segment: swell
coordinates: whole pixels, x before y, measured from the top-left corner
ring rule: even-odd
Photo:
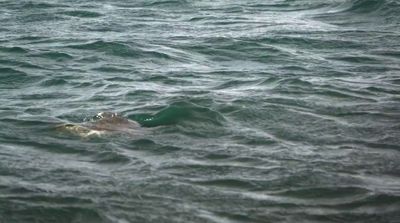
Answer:
[[[235,39],[220,37],[216,38],[203,38],[200,43],[194,44],[189,44],[182,47],[184,49],[190,52],[194,52],[208,58],[208,60],[213,62],[218,61],[220,62],[236,60],[240,60],[245,57],[247,61],[270,63],[281,61],[290,57],[292,55],[281,48],[276,47],[266,41],[262,40],[245,38]]]
[[[387,8],[393,1],[389,0],[351,0],[339,5],[339,8],[338,12],[342,12],[355,13],[355,14],[360,13],[370,13],[377,12],[382,10],[386,10]]]
[[[67,53],[59,52],[56,51],[52,52],[44,52],[32,54],[29,55],[29,57],[34,57],[50,59],[59,61],[63,61],[73,59],[73,56],[72,56]]]
[[[5,19],[0,49],[0,97],[3,107],[0,113],[0,222],[172,222],[363,222],[396,221],[399,217],[399,108],[400,81],[396,67],[399,57],[397,27],[383,29],[399,22],[397,1],[352,0],[238,1],[219,1],[142,0],[132,3],[70,1],[67,5],[45,3],[1,1],[0,17]],[[93,139],[85,139],[58,134],[54,126],[64,122],[83,123],[91,115],[103,111],[116,111],[141,124],[146,131],[144,136],[106,136]],[[317,16],[327,16],[326,23],[354,24],[361,21],[370,22],[352,27],[320,23]],[[3,14],[4,7],[13,10]],[[33,25],[29,19],[39,21]]]
[[[68,5],[58,4],[45,3],[43,2],[38,3],[30,1],[22,4],[18,2],[9,1],[5,1],[5,3],[2,3],[8,8],[12,9],[25,10],[29,10],[33,9],[37,10],[42,9],[49,9],[61,7],[68,7]]]
[[[144,49],[144,46],[137,45],[118,42],[111,42],[99,40],[100,41],[96,41],[84,44],[80,44],[65,46],[69,48],[81,50],[86,50],[102,52],[111,55],[122,57],[141,58],[145,57],[165,59],[173,59],[173,57],[166,53],[153,50],[148,50]]]
[[[31,85],[33,84],[40,79],[42,79],[40,77],[28,75],[28,74],[22,71],[16,69],[5,67],[0,67],[0,74],[1,72],[0,81],[0,88],[3,89],[12,89],[19,88],[23,86]]]
[[[49,200],[48,194],[47,196],[42,196],[14,197],[9,196],[0,198],[0,220],[10,222],[35,222],[39,221],[44,222],[49,222],[54,221],[67,223],[68,222],[82,221],[87,222],[103,222],[104,220],[99,212],[95,209],[94,205],[89,205],[82,203],[78,200],[79,203],[67,204],[62,199],[68,200],[69,199],[60,197],[56,202],[45,201],[45,199]],[[40,212],[40,215],[36,214]],[[40,200],[40,204],[38,204]]]
[[[59,14],[75,17],[84,18],[97,18],[103,16],[101,13],[90,11],[80,10],[76,10],[74,11],[65,11]]]
[[[298,1],[283,1],[285,2],[269,3],[259,3],[249,4],[247,7],[253,10],[260,11],[268,11],[289,12],[294,11],[296,12],[305,10],[306,11],[310,10],[314,10],[322,8],[329,6],[329,3],[314,2]]]
[[[224,117],[219,113],[208,108],[204,107],[185,101],[179,101],[169,105],[165,108],[155,114],[134,114],[127,116],[130,118],[138,122],[143,126],[148,127],[153,127],[163,125],[181,124],[185,123],[193,125],[207,124],[219,126],[223,125],[224,121]]]
[[[0,60],[0,64],[5,65],[16,67],[32,69],[46,69],[43,67],[26,61],[19,61],[7,59],[2,60],[1,58]]]
[[[386,22],[393,24],[398,24],[400,12],[400,3],[395,0],[348,0],[343,3],[334,6],[326,7],[317,17],[323,18],[324,17],[330,17],[334,18],[338,20],[342,20],[344,25],[349,16],[355,16],[356,21],[361,19],[363,20],[367,19],[375,18],[375,22],[381,21]],[[345,16],[344,18],[340,18],[341,16]],[[364,16],[372,16],[369,18]]]
[[[25,49],[24,48],[15,46],[13,47],[8,47],[0,46],[0,52],[5,53],[12,53],[21,54],[26,53],[29,51]]]
[[[142,6],[160,7],[172,7],[174,8],[179,7],[183,7],[190,3],[187,2],[189,1],[183,0],[157,0],[153,1],[150,1],[143,4]]]
[[[311,219],[328,214],[328,218],[352,216],[357,213],[363,213],[362,219],[368,219],[368,217],[389,215],[392,220],[400,203],[400,197],[396,194],[396,190],[385,192],[379,192],[374,189],[374,185],[365,185],[360,178],[344,174],[333,174],[323,171],[303,169],[301,166],[259,170],[254,170],[249,171],[236,163],[229,164],[219,163],[225,160],[219,160],[219,162],[190,164],[187,160],[184,165],[169,166],[163,169],[185,179],[198,190],[208,191],[209,195],[201,199],[208,202],[208,209],[217,212],[222,215],[230,215],[234,207],[220,200],[228,201],[235,200],[242,205],[239,209],[247,213],[246,209],[255,205],[269,211],[269,216],[276,216],[279,220],[285,217],[281,215],[283,209],[289,212],[291,217],[299,215],[303,219]],[[208,174],[206,176],[197,173],[200,171]],[[382,211],[381,206],[387,211]]]

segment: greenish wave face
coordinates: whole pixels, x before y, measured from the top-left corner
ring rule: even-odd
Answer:
[[[147,0],[123,1],[0,0],[0,223],[53,222],[123,223],[138,222],[210,223],[307,222],[398,222],[400,206],[400,150],[400,4],[398,0],[244,0],[238,1],[216,0]]]
[[[134,114],[129,116],[130,118],[139,122],[142,126],[149,127],[153,127],[165,125],[172,125],[185,122],[200,123],[210,122],[214,124],[221,125],[223,120],[223,116],[218,112],[205,107],[202,107],[192,103],[189,101],[182,101],[171,104],[162,109],[158,112],[154,114],[145,114],[147,113],[139,114]]]

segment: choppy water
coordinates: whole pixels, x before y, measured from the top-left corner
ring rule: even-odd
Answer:
[[[291,222],[400,222],[400,2],[396,0],[293,0],[196,1],[192,0],[88,1],[71,0],[45,1],[0,0],[0,222]],[[88,139],[55,133],[55,122],[84,122],[100,111],[115,111],[143,125],[138,136],[116,134]]]

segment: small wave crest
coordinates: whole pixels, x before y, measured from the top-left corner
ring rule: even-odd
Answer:
[[[400,5],[398,1],[388,0],[351,0],[343,3],[342,3],[335,8],[334,13],[341,13],[364,14],[376,13],[380,14],[385,15],[391,14],[396,12],[400,12]]]
[[[4,89],[7,89],[18,88],[36,81],[38,77],[29,75],[28,74],[22,71],[11,68],[5,67],[0,67],[0,71],[1,75],[0,80],[0,87]]]
[[[221,114],[208,108],[193,104],[189,102],[184,101],[180,102],[173,103],[160,111],[153,115],[144,113],[131,115],[128,117],[138,122],[143,126],[148,127],[153,127],[163,125],[169,125],[187,122],[194,124],[205,123],[220,126],[223,124],[224,118]]]
[[[367,13],[379,10],[381,8],[386,4],[386,1],[378,0],[351,0],[353,1],[348,1],[344,3],[343,3],[338,7],[342,9],[340,11],[344,12],[363,13]]]
[[[74,10],[76,11],[68,11],[61,13],[61,14],[74,17],[87,18],[95,18],[100,17],[103,15],[101,14],[96,12],[90,11],[78,10]]]
[[[90,50],[94,51],[103,52],[109,55],[121,57],[139,58],[148,57],[166,59],[171,59],[171,56],[163,52],[154,51],[150,50],[145,50],[143,46],[125,43],[117,42],[111,42],[99,40],[93,42],[81,44],[66,46],[69,48],[80,50]]]

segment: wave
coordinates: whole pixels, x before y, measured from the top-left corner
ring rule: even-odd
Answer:
[[[22,17],[20,18],[20,22],[25,23],[45,22],[52,21],[61,21],[64,19],[59,16],[53,13],[49,12],[44,12],[46,13],[36,13],[30,14],[24,17]]]
[[[368,13],[376,11],[380,9],[385,5],[386,1],[378,0],[352,0],[343,3],[339,5],[338,9],[340,9],[338,11],[342,12],[361,13]]]
[[[336,6],[331,12],[335,13],[346,14],[374,14],[383,15],[387,17],[395,15],[398,16],[400,12],[400,2],[393,0],[350,0]]]
[[[393,29],[397,29],[400,22],[400,2],[393,0],[348,0],[344,2],[333,4],[317,11],[312,17],[315,19],[323,21],[332,24],[342,26],[354,26],[359,31],[366,28],[370,34],[373,30],[379,32],[385,31],[386,32],[393,32]]]
[[[8,47],[0,46],[0,52],[6,53],[10,53],[21,54],[26,53],[29,51],[21,47]]]
[[[55,52],[43,52],[35,54],[28,55],[31,57],[36,57],[50,59],[60,61],[66,60],[73,59],[73,56],[70,55],[66,53],[61,52],[57,52],[53,51]]]
[[[74,11],[70,11],[62,12],[61,14],[74,17],[87,18],[95,18],[103,16],[101,13],[94,12],[92,11],[76,10]]]
[[[134,120],[138,122],[143,126],[148,127],[153,127],[163,125],[169,125],[186,122],[189,122],[193,124],[207,123],[219,126],[223,125],[224,117],[219,113],[208,108],[199,106],[189,102],[184,101],[180,102],[173,103],[155,114],[136,114],[128,116],[129,118]]]
[[[260,10],[288,12],[292,11],[313,10],[325,7],[329,4],[325,2],[309,1],[311,2],[297,1],[286,1],[284,2],[280,2],[256,3],[248,5],[249,8],[253,10]]]
[[[38,77],[34,76],[31,76],[26,73],[22,71],[11,68],[4,68],[0,67],[0,71],[1,75],[0,80],[0,88],[5,89],[19,88],[27,84],[31,84],[37,81]]]
[[[80,203],[80,206],[72,203],[75,201],[80,202],[84,199],[79,199],[75,197],[63,197],[60,195],[52,195],[54,196],[46,195],[39,196],[37,195],[32,194],[24,196],[20,195],[2,197],[0,200],[0,210],[15,210],[10,212],[0,211],[0,222],[28,222],[47,221],[51,222],[55,219],[63,219],[59,222],[74,222],[78,221],[89,222],[100,222],[104,221],[103,218],[93,206],[93,204],[89,204],[93,207],[86,207],[88,202],[85,203]],[[37,205],[38,201],[42,201],[42,205]],[[41,213],[39,214],[33,214],[35,213]]]
[[[4,59],[0,59],[0,64],[7,66],[10,66],[22,68],[35,69],[44,69],[46,68],[30,63],[31,62],[11,60],[11,59],[6,58],[3,60]],[[0,69],[2,69],[1,67]]]
[[[189,3],[185,0],[164,0],[162,1],[153,1],[147,2],[143,5],[148,6],[153,6],[153,7],[157,6],[161,6],[166,7],[164,6],[177,7],[181,7],[181,6]]]
[[[70,7],[68,5],[52,3],[39,2],[31,1],[20,2],[16,1],[1,1],[0,4],[3,6],[1,7],[6,7],[10,9],[23,10],[30,10],[35,9],[33,10],[38,10],[42,9],[47,10],[54,8],[66,7]]]
[[[47,87],[54,86],[58,86],[65,85],[69,83],[68,81],[62,78],[50,78],[52,79],[47,79],[42,81],[40,84],[40,86]]]
[[[19,8],[24,9],[48,9],[62,7],[68,7],[68,5],[59,4],[45,3],[36,3],[32,1],[30,1],[26,3],[18,6]]]
[[[124,57],[140,58],[147,57],[166,59],[172,59],[172,57],[165,53],[156,51],[148,50],[144,50],[139,46],[132,46],[131,44],[116,42],[109,42],[100,40],[96,41],[90,43],[70,45],[66,47],[75,49],[84,50],[92,50],[106,53],[107,54],[115,56]]]

